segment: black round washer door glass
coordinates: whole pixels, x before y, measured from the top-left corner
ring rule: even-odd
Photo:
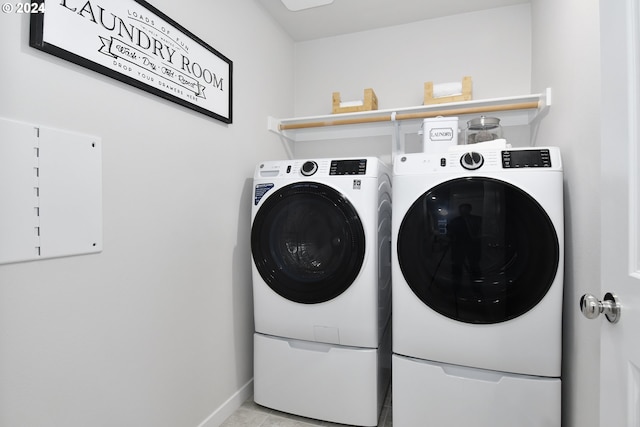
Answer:
[[[520,189],[508,183],[494,179],[473,177],[451,180],[434,187],[418,198],[410,208],[402,221],[397,241],[398,259],[403,276],[414,293],[427,305],[437,312],[454,320],[477,324],[488,324],[506,321],[524,314],[541,301],[553,283],[559,262],[559,245],[556,232],[550,219],[537,201]]]
[[[355,209],[345,197],[331,187],[316,182],[302,182],[285,186],[268,197],[255,216],[251,233],[251,245],[254,262],[262,278],[278,294],[292,301],[310,304],[328,301],[343,293],[353,282],[359,273],[364,259],[365,249],[364,229]]]

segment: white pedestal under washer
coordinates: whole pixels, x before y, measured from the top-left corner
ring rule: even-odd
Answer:
[[[440,393],[457,380],[432,366],[451,365],[507,375],[521,375],[524,381],[501,381],[500,393],[526,396],[534,388],[543,388],[546,394],[560,396],[564,235],[562,165],[559,151],[556,147],[512,148],[493,143],[453,147],[448,152],[409,154],[397,157],[394,166],[394,197],[392,231],[394,421],[399,427],[408,426],[420,419],[420,411],[432,409],[436,412],[438,399],[429,400],[429,393]],[[559,411],[548,406],[542,398],[528,402],[541,417],[557,418],[554,423],[541,425],[560,425]],[[428,407],[410,412],[405,399],[413,393],[428,394],[422,397]],[[495,406],[488,409],[496,418],[493,425],[509,425],[505,409]],[[469,413],[462,412],[469,424],[485,427]],[[413,382],[411,378],[430,378],[431,384]],[[465,400],[462,389],[448,397]],[[491,398],[493,388],[488,388],[485,400]],[[530,387],[520,388],[524,384],[536,384]]]
[[[329,421],[360,425],[376,425],[383,397],[378,390],[380,382],[390,382],[390,339],[384,356],[383,335],[390,336],[391,290],[391,176],[390,169],[375,158],[343,158],[262,162],[255,170],[251,234],[255,332],[255,366],[254,385],[256,402],[280,410]],[[311,399],[315,395],[331,396],[334,402],[353,402],[347,412]],[[360,372],[368,380],[352,382],[352,372]],[[288,396],[293,392],[299,399],[277,398],[273,396]],[[328,374],[319,376],[309,374],[315,369]],[[301,372],[301,368],[308,365],[309,372]],[[281,372],[279,379],[274,378],[274,372]],[[376,384],[375,390],[370,390],[370,384]],[[354,400],[353,390],[358,391]]]
[[[377,426],[391,378],[391,326],[388,325],[387,332],[383,337],[378,348],[362,348],[312,342],[254,334],[254,399],[256,403],[270,408],[311,418],[343,424],[361,426]]]

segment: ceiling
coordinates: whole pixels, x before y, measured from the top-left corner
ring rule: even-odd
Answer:
[[[334,0],[331,4],[293,12],[286,8],[280,0],[257,0],[274,18],[295,41],[304,41],[391,26],[446,16],[530,2],[530,0]]]

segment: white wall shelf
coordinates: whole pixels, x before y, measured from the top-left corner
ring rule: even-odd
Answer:
[[[393,139],[393,153],[403,152],[405,135],[418,133],[425,118],[441,116],[458,116],[462,124],[470,118],[488,114],[499,117],[503,126],[529,125],[541,113],[551,105],[551,89],[547,88],[544,93],[482,100],[476,100],[443,104],[425,105],[403,108],[339,114],[280,119],[268,117],[268,129],[289,141],[295,142],[356,138],[378,136],[388,136]]]

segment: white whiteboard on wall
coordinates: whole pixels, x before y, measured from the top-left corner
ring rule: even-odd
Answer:
[[[60,130],[0,118],[0,264],[49,258],[102,252],[102,180],[101,141],[98,137]]]

